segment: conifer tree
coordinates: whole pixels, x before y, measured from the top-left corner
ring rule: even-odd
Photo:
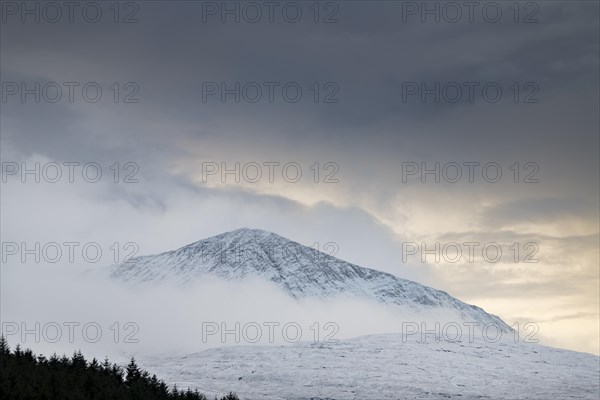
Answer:
[[[71,365],[73,368],[80,369],[85,369],[87,364],[87,363],[83,355],[79,349],[78,351],[73,354],[71,361]]]
[[[102,364],[102,368],[104,372],[110,373],[111,367],[111,363],[109,361],[107,357],[105,357],[105,359],[103,363]]]
[[[129,364],[127,365],[126,372],[125,382],[126,382],[128,386],[130,386],[141,378],[141,374],[139,369],[135,361],[134,357],[132,357]]]
[[[1,335],[0,338],[0,354],[4,355],[8,355],[10,352],[10,348],[7,341],[3,335]]]
[[[17,344],[14,351],[14,356],[18,358],[20,358],[22,356],[22,352],[20,344]]]

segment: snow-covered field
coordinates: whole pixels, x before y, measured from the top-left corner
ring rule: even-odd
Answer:
[[[424,343],[419,335],[386,334],[367,336],[335,343],[303,343],[287,346],[242,346],[212,349],[195,354],[146,357],[140,359],[140,365],[179,387],[196,387],[208,395],[222,394],[231,390],[237,392],[243,400],[260,399],[337,399],[499,399],[600,399],[600,360],[597,356],[506,339],[493,343],[474,337],[471,344],[467,338],[457,342],[442,341],[437,344],[432,334]]]

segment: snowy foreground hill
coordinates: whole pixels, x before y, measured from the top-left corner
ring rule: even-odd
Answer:
[[[149,282],[155,283],[164,280],[175,280],[185,284],[200,279],[208,274],[229,281],[241,281],[252,278],[257,278],[272,282],[292,298],[327,298],[343,295],[350,295],[417,311],[450,310],[458,313],[463,321],[473,321],[482,325],[493,324],[506,333],[512,329],[497,316],[489,314],[479,307],[467,304],[441,291],[373,269],[360,267],[267,231],[243,228],[190,244],[181,248],[156,255],[136,257],[127,262],[112,267],[111,276],[117,279],[136,283]]]
[[[156,356],[140,360],[143,366],[179,387],[196,387],[206,394],[221,394],[233,389],[245,400],[355,399],[366,400],[393,399],[527,399],[545,400],[580,399],[599,399],[599,358],[589,354],[558,349],[506,339],[493,343],[480,339],[436,343],[434,337],[424,340],[418,335],[389,334],[368,336],[334,343],[303,343],[287,346],[243,346],[213,349],[194,354],[175,356]]]

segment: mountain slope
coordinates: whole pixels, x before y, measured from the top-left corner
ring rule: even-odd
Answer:
[[[593,355],[520,342],[515,343],[511,337],[492,343],[481,338],[451,342],[423,341],[419,335],[386,334],[366,336],[334,343],[300,343],[290,346],[244,346],[217,348],[187,355],[165,355],[149,357],[139,361],[144,368],[165,377],[170,384],[176,384],[180,387],[195,387],[211,396],[234,390],[245,400],[258,400],[359,399],[363,400],[404,399],[536,399],[598,399],[600,392],[599,358]]]
[[[496,316],[487,313],[481,308],[467,304],[441,291],[379,271],[357,266],[287,239],[276,234],[262,230],[242,228],[193,243],[175,250],[155,255],[138,257],[112,267],[111,276],[117,279],[134,282],[150,282],[172,279],[182,282],[188,282],[208,274],[227,280],[243,280],[247,278],[259,278],[273,282],[290,296],[297,299],[310,297],[323,298],[341,295],[352,295],[377,301],[385,304],[409,307],[415,311],[440,308],[458,311],[463,319],[481,324],[494,324],[504,331],[511,331],[510,327]]]

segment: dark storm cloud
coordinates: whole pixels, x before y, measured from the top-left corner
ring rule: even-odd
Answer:
[[[558,187],[592,194],[598,185],[591,179],[597,166],[598,124],[593,110],[597,109],[598,65],[597,4],[586,2],[540,2],[539,24],[514,23],[507,8],[505,18],[494,24],[477,17],[473,23],[420,23],[417,16],[403,24],[401,2],[339,2],[338,24],[315,24],[307,17],[295,25],[276,18],[275,23],[221,23],[216,16],[204,24],[202,3],[139,2],[138,24],[116,24],[107,18],[98,23],[22,23],[14,17],[2,25],[2,81],[94,81],[104,86],[105,98],[95,105],[82,101],[54,104],[10,101],[2,105],[3,146],[26,156],[35,152],[56,159],[80,158],[100,160],[133,159],[149,174],[163,175],[173,161],[234,158],[267,159],[273,155],[286,159],[304,159],[314,155],[341,163],[346,174],[346,184],[351,188],[377,184],[378,204],[385,204],[399,190],[407,190],[411,184],[400,181],[401,161],[494,161],[510,165],[516,160],[539,162],[544,181],[535,187],[539,197],[552,197]],[[213,101],[203,102],[202,83],[207,82],[300,82],[305,91],[302,101],[293,105],[281,100],[254,104]],[[403,103],[402,91],[405,80],[432,86],[435,82],[492,81],[500,83],[505,91],[502,102],[422,103],[418,95]],[[111,103],[108,87],[114,82],[134,82],[139,85],[138,104]],[[509,87],[516,81],[537,83],[540,87],[538,104],[513,104]],[[338,104],[315,104],[307,87],[316,81],[339,84]],[[525,193],[518,188],[498,185],[485,187],[486,192],[508,197]]]
[[[220,23],[214,18],[202,24],[202,5],[192,3],[140,2],[139,23],[127,25],[103,21],[99,24],[19,24],[12,20],[3,26],[3,47],[3,81],[18,72],[33,81],[45,72],[49,79],[76,75],[76,79],[97,81],[134,80],[141,86],[140,99],[144,107],[171,124],[175,132],[187,122],[201,119],[204,129],[228,131],[243,129],[247,119],[266,119],[275,129],[266,135],[296,135],[290,124],[312,123],[322,137],[346,138],[350,136],[391,135],[395,132],[376,133],[377,122],[392,116],[414,122],[442,118],[459,106],[474,110],[478,104],[460,103],[421,104],[418,100],[402,103],[402,82],[408,82],[497,81],[507,90],[514,81],[535,81],[543,89],[539,96],[546,100],[553,92],[597,86],[597,38],[592,39],[598,21],[593,17],[595,5],[583,2],[577,4],[541,3],[541,21],[536,24],[514,24],[508,17],[497,23],[420,24],[418,20],[402,23],[401,5],[388,2],[340,2],[339,24],[313,24],[305,19],[298,23]],[[202,103],[202,84],[206,81],[298,81],[309,85],[315,81],[334,81],[340,86],[340,104],[327,105],[304,102],[297,104],[240,104]],[[221,121],[230,117],[236,125],[218,126]],[[114,112],[129,114],[133,107],[120,107]],[[202,129],[194,129],[191,135],[203,136]],[[435,138],[444,134],[430,131],[427,136]],[[251,126],[247,129],[263,130],[263,125]],[[5,111],[8,119],[13,114],[10,108]]]

